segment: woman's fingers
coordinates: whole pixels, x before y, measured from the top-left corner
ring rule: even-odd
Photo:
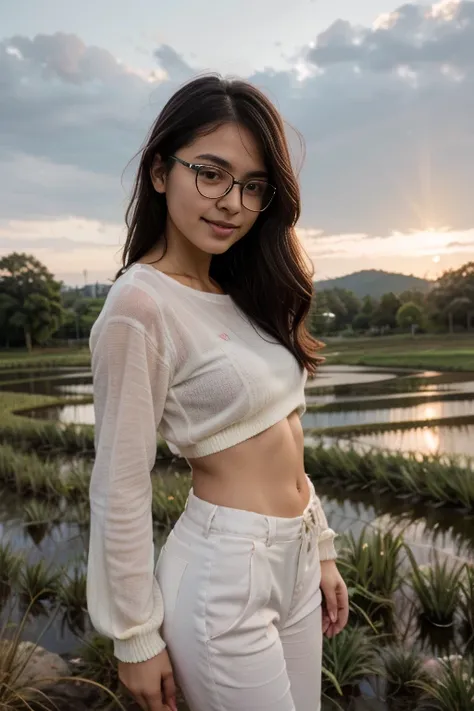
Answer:
[[[173,711],[177,711],[176,700],[176,687],[173,675],[170,670],[170,673],[164,675],[162,680],[163,686],[163,691],[164,703]]]

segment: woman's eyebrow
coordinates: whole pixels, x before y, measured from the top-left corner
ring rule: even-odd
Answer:
[[[228,161],[221,157],[217,156],[213,154],[202,154],[197,156],[196,155],[196,160],[202,160],[209,161],[214,164],[218,165],[223,168],[229,171],[232,171],[233,167]],[[247,177],[255,177],[268,178],[268,172],[264,170],[258,170],[256,171],[251,171],[246,174]]]

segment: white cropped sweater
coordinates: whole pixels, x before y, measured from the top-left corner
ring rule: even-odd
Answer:
[[[112,286],[90,336],[95,414],[95,457],[90,488],[91,520],[87,584],[88,609],[94,629],[113,640],[115,657],[128,663],[148,660],[166,648],[160,633],[163,616],[162,597],[155,575],[150,472],[155,462],[158,432],[173,452],[188,459],[222,451],[274,425],[296,409],[301,418],[306,409],[304,389],[307,375],[290,352],[269,335],[257,329],[227,295],[204,293],[186,286],[151,266],[135,263]],[[322,532],[319,541],[320,560],[335,558],[334,533],[328,526],[323,510],[319,507]]]

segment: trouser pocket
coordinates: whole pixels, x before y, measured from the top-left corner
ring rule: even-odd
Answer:
[[[209,642],[243,629],[262,624],[263,618],[261,614],[271,595],[271,574],[265,543],[235,536],[216,536],[214,554],[211,565],[206,594],[205,617],[206,632]]]
[[[175,553],[172,546],[165,544],[161,550],[155,569],[155,575],[158,581],[162,594],[164,610],[164,619],[163,630],[170,629],[173,622],[175,609],[177,604],[182,587],[183,577],[189,562]]]

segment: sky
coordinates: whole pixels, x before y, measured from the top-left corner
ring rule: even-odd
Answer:
[[[0,5],[0,257],[15,251],[31,252],[68,285],[110,280],[119,267],[124,238],[124,211],[137,162],[132,160],[165,101],[186,80],[206,70],[245,78],[258,85],[275,103],[284,117],[302,192],[302,213],[297,232],[314,265],[316,279],[331,278],[362,269],[382,269],[431,278],[474,258],[474,0],[402,3],[386,0],[241,0],[237,3],[226,0],[83,0],[78,4],[63,0],[3,0]],[[301,132],[305,142],[304,162],[293,130]]]

